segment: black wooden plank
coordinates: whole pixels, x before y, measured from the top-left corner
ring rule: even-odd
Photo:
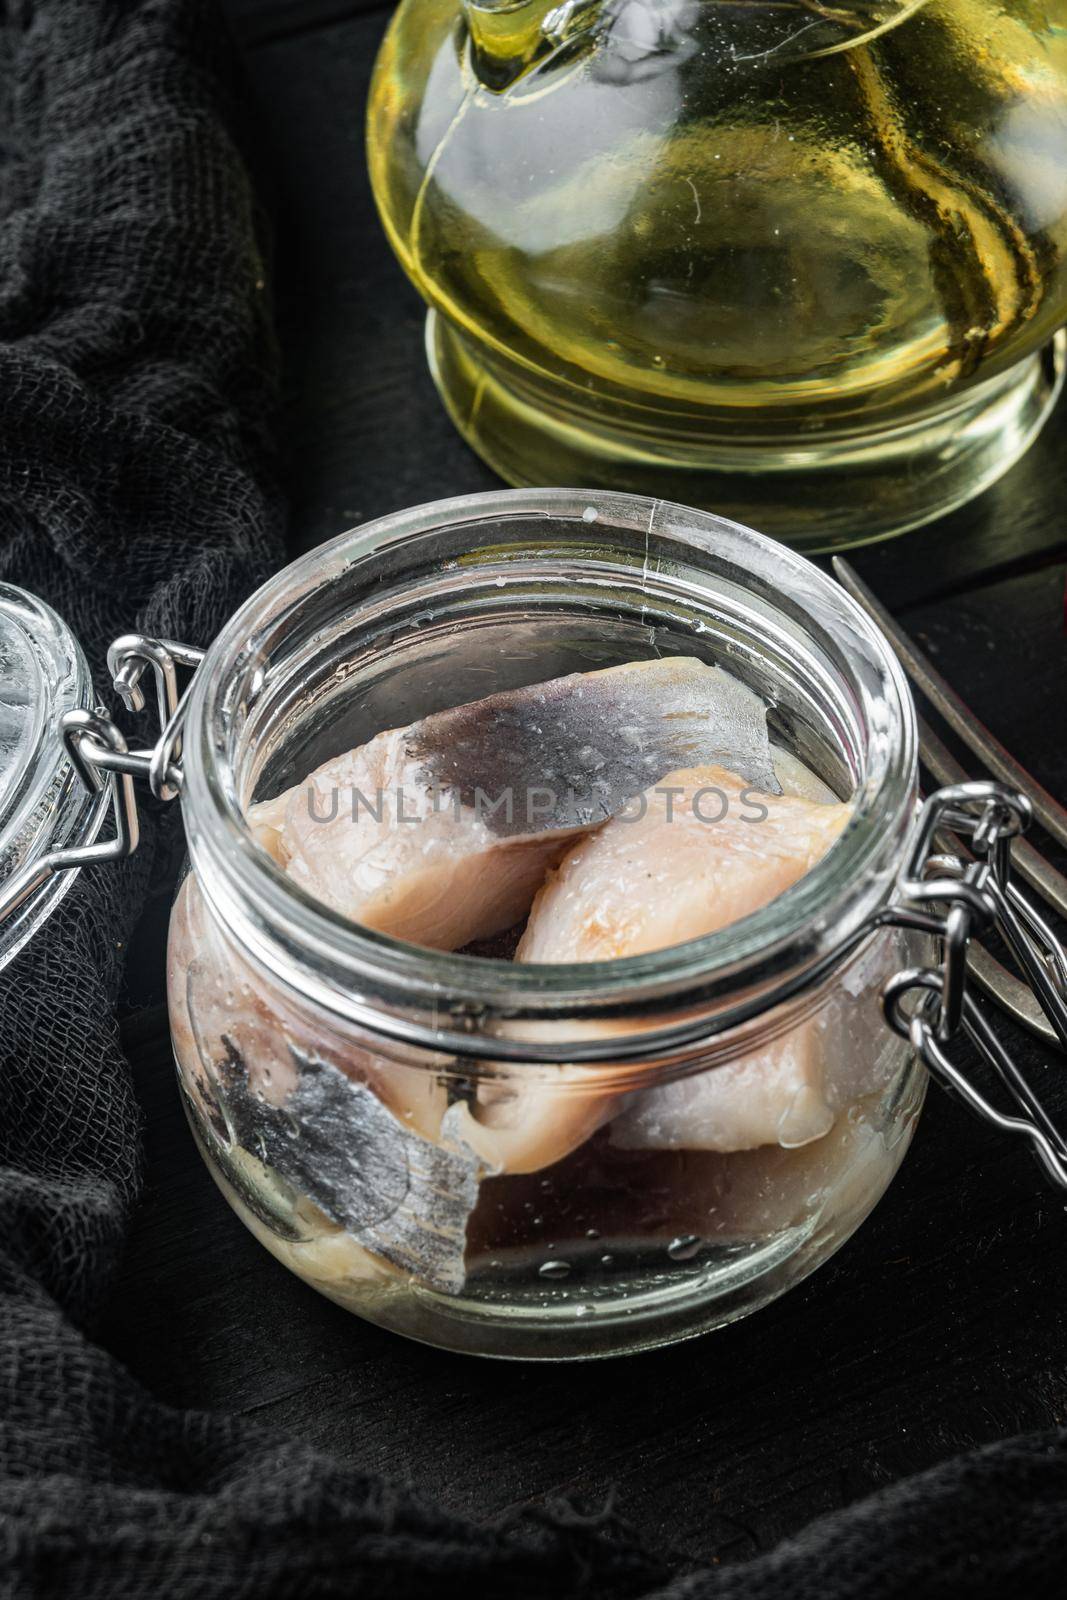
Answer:
[[[759,1316],[705,1340],[647,1357],[583,1368],[493,1366],[420,1348],[360,1323],[316,1296],[278,1267],[232,1217],[195,1153],[175,1095],[164,1018],[150,1011],[126,1025],[146,1119],[149,1184],[104,1338],[157,1392],[177,1403],[236,1409],[323,1445],[366,1468],[413,1480],[435,1497],[479,1517],[561,1490],[601,1503],[610,1493],[649,1540],[706,1557],[740,1558],[877,1486],[978,1442],[1064,1420],[1067,1392],[1062,1356],[1067,1309],[1053,1285],[1063,1246],[1063,1204],[1042,1187],[1033,1164],[935,1092],[902,1175],[873,1218],[826,1269]],[[421,309],[382,240],[366,185],[361,106],[383,17],[374,14],[258,47],[249,58],[281,201],[279,313],[287,362],[294,517],[299,548],[385,510],[495,481],[456,438],[438,404],[421,356]],[[1052,434],[987,498],[938,527],[861,556],[859,564],[982,716],[1050,786],[1064,794],[1062,573],[1044,565],[1062,540],[1063,448]],[[1026,1042],[1022,1058],[1041,1072],[1041,1052]],[[933,597],[958,589],[961,577],[972,592],[935,603]]]
[[[438,401],[423,356],[423,304],[397,265],[380,227],[366,172],[363,114],[370,73],[387,16],[375,14],[293,40],[259,48],[248,57],[261,119],[268,141],[281,203],[278,248],[280,334],[287,361],[289,483],[292,497],[292,543],[295,550],[308,548],[360,521],[433,498],[497,486],[499,481],[461,442]]]
[[[330,26],[368,11],[392,9],[396,0],[222,0],[223,10],[229,19],[235,35],[246,47]]]
[[[925,603],[900,613],[901,622],[966,700],[971,709],[1053,794],[1067,800],[1067,751],[1065,703],[1067,696],[1067,634],[1064,627],[1064,605],[1067,565],[1062,562],[1009,580],[984,585],[940,602]]]
[[[966,588],[981,587],[1067,559],[1067,401],[1062,397],[1047,427],[1030,451],[994,486],[974,502],[932,525],[891,541],[855,553],[855,566],[890,609],[921,602],[928,603]]]

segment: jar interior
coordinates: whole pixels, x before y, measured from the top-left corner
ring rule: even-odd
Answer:
[[[915,784],[914,720],[904,680],[880,636],[835,583],[802,558],[732,523],[664,502],[564,491],[478,496],[416,510],[347,535],[281,574],[234,617],[198,675],[188,720],[200,733],[187,744],[186,819],[193,851],[212,856],[239,896],[296,960],[311,942],[332,1004],[344,1008],[355,984],[394,989],[390,1005],[402,1011],[420,998],[439,1019],[443,990],[483,983],[490,1008],[503,979],[484,958],[477,976],[467,956],[430,954],[355,926],[311,901],[253,842],[244,817],[249,805],[301,781],[313,768],[389,727],[402,726],[436,710],[565,674],[678,653],[716,665],[753,689],[767,706],[770,737],[854,807],[851,821],[826,858],[775,902],[723,932],[692,942],[685,984],[698,972],[714,988],[734,987],[741,965],[752,968],[761,991],[785,965],[784,944],[826,945],[829,930],[843,939],[880,903],[895,872]],[[672,955],[570,968],[573,986],[600,993],[652,973],[665,982]],[[512,966],[508,979],[537,1010],[543,985]]]
[[[417,576],[399,573],[397,585],[360,604],[355,616],[341,603],[341,613],[299,644],[286,639],[282,659],[274,656],[249,699],[235,764],[243,775],[242,803],[264,799],[302,780],[313,768],[390,728],[403,726],[436,711],[565,675],[673,655],[687,655],[721,667],[754,689],[766,703],[772,742],[794,754],[843,799],[854,794],[873,758],[861,705],[848,681],[847,664],[833,638],[799,625],[782,598],[761,600],[739,582],[721,581],[711,591],[699,568],[678,559],[677,542],[651,535],[643,546],[598,546],[574,537],[570,523],[514,518],[495,530],[492,545],[473,543],[483,531],[475,525],[448,529],[438,566]]]
[[[540,1173],[485,1177],[466,1223],[462,1282],[443,1288],[424,1273],[398,1270],[245,1149],[222,1147],[186,1098],[192,1128],[222,1190],[247,1226],[280,1261],[325,1295],[359,1315],[425,1342],[479,1354],[528,1359],[601,1357],[661,1345],[744,1316],[800,1281],[846,1241],[881,1197],[907,1151],[924,1096],[926,1077],[900,1040],[888,1039],[881,1091],[858,1101],[825,1137],[798,1150],[769,1146],[733,1152],[619,1150],[605,1132]]]

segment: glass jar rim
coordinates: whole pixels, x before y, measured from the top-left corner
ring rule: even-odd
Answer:
[[[649,1015],[677,1016],[680,1000],[701,1005],[704,1036],[730,1028],[796,994],[806,972],[825,971],[828,956],[848,946],[890,895],[913,823],[916,776],[916,716],[904,675],[885,639],[837,583],[798,553],[734,522],[672,503],[604,491],[499,490],[441,500],[386,516],[341,534],[274,575],[235,614],[213,642],[194,680],[185,723],[183,810],[193,866],[214,909],[249,951],[281,981],[373,1031],[402,1041],[518,1060],[608,1059],[652,1049],[661,1035],[649,1031]],[[352,922],[311,897],[254,842],[243,813],[240,775],[221,731],[239,719],[235,682],[263,670],[270,646],[307,595],[387,551],[455,525],[490,524],[519,516],[587,526],[592,515],[602,527],[652,528],[697,551],[715,551],[738,571],[756,576],[832,630],[844,651],[861,653],[878,686],[877,717],[881,722],[847,828],[825,858],[792,888],[756,912],[723,930],[662,950],[610,961],[530,965],[418,947]],[[631,1017],[645,1019],[629,1041],[623,1029],[600,1041],[567,1040],[552,1046],[499,1037],[500,1023],[564,1015],[578,1022]]]

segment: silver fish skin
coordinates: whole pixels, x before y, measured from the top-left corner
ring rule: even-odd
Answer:
[[[672,657],[579,674],[496,694],[384,733],[315,769],[303,783],[249,810],[248,823],[263,846],[306,892],[346,917],[399,939],[434,948],[456,949],[512,926],[525,916],[548,871],[577,837],[602,824],[678,767],[723,763],[762,792],[778,793],[762,700],[739,680],[692,657]]]

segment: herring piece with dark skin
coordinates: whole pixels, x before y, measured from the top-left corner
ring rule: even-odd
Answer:
[[[422,776],[429,785],[458,794],[463,807],[475,806],[478,794],[496,795],[519,784],[546,790],[544,809],[535,804],[496,809],[486,820],[501,839],[525,834],[533,821],[547,831],[597,826],[664,774],[677,768],[724,763],[758,789],[777,790],[766,730],[765,707],[756,694],[733,677],[692,657],[671,657],[569,676],[492,696],[427,717],[406,730],[406,751],[423,765]]]
[[[248,812],[253,833],[284,869],[308,893],[352,920],[417,945],[454,950],[510,927],[525,916],[546,874],[580,835],[602,824],[673,769],[724,761],[757,789],[777,792],[763,704],[754,692],[721,670],[687,656],[626,664],[513,690],[431,715],[403,729],[385,730],[366,744],[323,764],[302,783]]]

